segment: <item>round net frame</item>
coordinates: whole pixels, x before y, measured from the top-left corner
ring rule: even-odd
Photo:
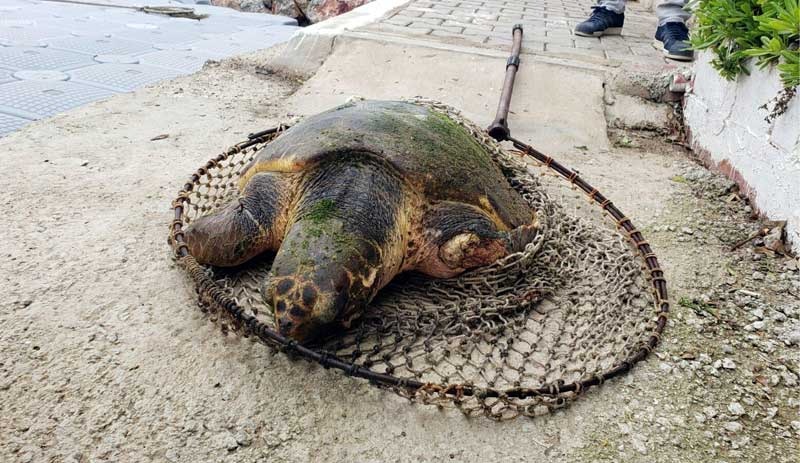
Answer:
[[[276,332],[271,309],[261,293],[270,276],[271,256],[266,255],[231,270],[201,265],[190,255],[182,232],[192,221],[236,199],[239,175],[258,151],[289,127],[284,125],[254,134],[208,162],[194,173],[173,202],[174,219],[170,227],[170,245],[196,287],[200,308],[222,324],[223,333],[232,330],[285,352],[368,381],[417,402],[456,407],[468,415],[485,415],[494,419],[541,415],[566,405],[588,389],[627,372],[655,348],[665,326],[669,306],[664,275],[649,244],[631,222],[611,201],[565,166],[519,141],[511,138],[512,149],[504,149],[483,130],[448,106],[428,100],[412,100],[444,114],[462,125],[487,149],[510,183],[539,214],[541,230],[525,250],[451,279],[434,279],[415,274],[401,274],[377,295],[355,326],[310,345],[302,345]]]

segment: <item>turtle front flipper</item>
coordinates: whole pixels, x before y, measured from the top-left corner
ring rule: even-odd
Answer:
[[[413,269],[437,278],[452,278],[468,269],[490,264],[503,257],[522,250],[535,236],[537,226],[534,214],[531,222],[509,231],[505,224],[496,222],[492,217],[480,208],[463,203],[443,201],[435,204],[427,211],[422,220],[423,232],[423,242],[416,252],[417,257]]]
[[[187,229],[185,237],[190,253],[201,263],[225,267],[239,265],[266,251],[278,249],[284,232],[286,211],[290,199],[284,174],[276,173],[261,173],[252,177],[245,186],[239,197],[217,212],[203,216],[193,221]]]

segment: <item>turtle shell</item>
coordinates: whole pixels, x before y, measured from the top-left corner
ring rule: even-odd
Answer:
[[[532,222],[532,212],[524,201],[510,186],[499,168],[492,160],[490,155],[465,128],[444,114],[418,104],[396,101],[367,101],[349,103],[308,118],[292,127],[259,151],[252,163],[245,171],[240,185],[244,185],[254,174],[262,172],[300,172],[330,160],[346,161],[349,157],[362,156],[366,153],[385,160],[394,166],[407,183],[430,201],[456,201],[477,206],[492,216],[501,228],[512,228]]]

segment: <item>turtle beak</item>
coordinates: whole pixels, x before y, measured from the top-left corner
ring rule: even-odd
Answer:
[[[270,284],[266,292],[273,305],[275,317],[275,326],[278,332],[282,335],[302,343],[317,338],[324,333],[330,330],[342,308],[346,305],[348,298],[347,288],[337,294],[319,290],[318,286],[312,282],[296,276],[282,278],[275,282]]]
[[[285,298],[279,296],[273,299],[273,303],[275,316],[275,326],[279,334],[286,337],[302,343],[312,339],[316,329],[313,329],[313,319],[307,315],[302,309],[293,303],[290,298]]]
[[[324,332],[345,325],[363,311],[377,285],[379,252],[374,249],[375,245],[362,239],[350,237],[353,233],[344,229],[340,221],[332,221],[321,229],[312,221],[300,221],[294,223],[284,239],[273,263],[270,284],[272,288],[267,290],[266,294],[274,309],[276,329],[282,334],[298,341],[309,341]],[[367,263],[370,270],[362,277]]]
[[[292,319],[287,317],[282,318],[277,318],[276,322],[279,333],[284,336],[294,339],[300,342],[306,341],[307,336],[300,333],[295,329],[296,325]]]

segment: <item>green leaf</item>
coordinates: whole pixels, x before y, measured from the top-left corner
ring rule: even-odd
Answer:
[[[697,21],[690,40],[692,48],[696,50],[711,50],[715,56],[712,60],[712,64],[725,79],[735,79],[737,75],[749,73],[746,64],[749,59],[755,59],[758,66],[762,68],[777,64],[784,85],[788,87],[796,85],[800,75],[800,60],[797,49],[800,44],[800,0],[700,0],[692,7]]]

